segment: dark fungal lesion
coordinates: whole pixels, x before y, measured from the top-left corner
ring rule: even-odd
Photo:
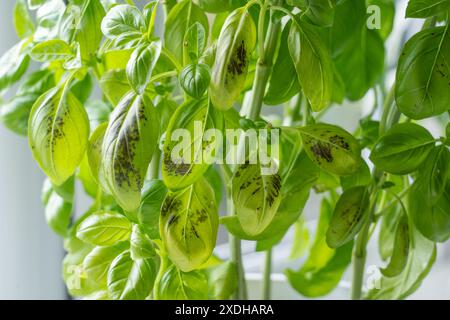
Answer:
[[[281,177],[279,174],[275,174],[271,176],[270,176],[268,185],[265,186],[266,196],[267,201],[270,207],[271,206],[272,206],[276,199],[279,197],[281,188]]]
[[[324,160],[329,163],[333,162],[333,157],[331,148],[331,144],[325,143],[318,141],[310,147],[310,149],[313,154],[318,162],[320,162],[320,160]]]
[[[246,70],[248,61],[247,60],[247,51],[245,47],[245,42],[242,40],[240,44],[238,46],[233,53],[227,66],[227,70],[229,75],[233,78],[236,76],[244,74]]]
[[[190,174],[191,172],[192,167],[190,164],[186,164],[182,162],[175,162],[171,159],[170,152],[165,152],[163,158],[164,166],[169,176],[185,176]]]
[[[338,135],[334,135],[329,138],[330,143],[331,143],[340,147],[346,150],[349,150],[350,148],[349,144],[348,143],[343,137]]]

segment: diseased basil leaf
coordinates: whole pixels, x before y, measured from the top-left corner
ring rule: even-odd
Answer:
[[[267,175],[262,175],[260,164],[244,164],[237,167],[231,182],[232,188],[232,195],[236,213],[238,219],[244,232],[250,236],[255,236],[262,233],[269,225],[272,221],[276,213],[281,202],[281,178],[279,174]]]
[[[31,111],[28,132],[30,146],[34,157],[44,172],[52,181],[55,185],[59,185],[72,176],[83,158],[87,146],[89,134],[89,121],[85,110],[79,101],[71,92],[67,92],[65,83],[65,86],[53,88],[41,96],[35,103]]]
[[[394,174],[405,174],[413,172],[418,169],[435,145],[434,137],[424,128],[416,124],[410,123],[402,123],[394,126],[380,138],[374,147],[370,156],[370,160],[381,170]]]
[[[252,18],[248,12],[243,8],[239,8],[232,12],[225,21],[220,34],[217,44],[216,56],[212,71],[212,78],[209,90],[210,97],[213,105],[220,110],[227,110],[231,108],[245,86],[251,55],[256,45],[256,28]]]
[[[326,124],[316,124],[299,128],[306,153],[312,161],[325,171],[341,176],[351,175],[357,172],[361,164],[360,146],[355,138],[349,133],[343,129],[337,126]]]
[[[109,269],[107,278],[108,292],[111,298],[118,300],[143,300],[151,293],[159,266],[159,261],[155,258],[132,260],[129,251],[125,251],[113,260]]]
[[[78,225],[76,233],[78,238],[88,243],[96,245],[105,246],[113,245],[118,242],[128,240],[131,234],[131,224],[127,218],[119,213],[111,212],[99,212],[91,215],[84,220]]]
[[[450,76],[450,33],[447,26],[443,27],[429,28],[418,33],[407,42],[404,47],[398,63],[395,92],[397,107],[404,114],[410,118],[415,119],[423,119],[429,117],[438,115],[450,109],[450,92],[449,88]]]
[[[215,246],[218,229],[218,211],[213,189],[209,185],[204,178],[194,184],[180,191],[168,193],[161,208],[160,228],[160,232],[162,240],[170,258],[180,270],[187,272],[191,271],[199,267],[209,259]]]
[[[203,141],[205,139],[205,131],[210,128],[221,129],[222,115],[213,108],[210,105],[206,99],[189,101],[180,106],[172,116],[167,129],[164,146],[164,153],[162,169],[163,180],[167,187],[172,190],[178,190],[187,187],[202,177],[214,159],[218,154],[217,146],[215,141]],[[180,131],[176,129],[185,129],[189,131]]]
[[[159,124],[157,118],[157,114],[152,102],[145,96],[139,96],[133,93],[128,93],[121,101],[111,114],[110,121],[103,140],[101,169],[106,183],[107,190],[113,195],[120,206],[126,211],[131,213],[139,208],[141,200],[141,191],[147,171],[150,162],[157,144],[157,140],[159,133]]]

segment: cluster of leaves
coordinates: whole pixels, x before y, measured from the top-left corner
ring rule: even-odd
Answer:
[[[450,238],[449,127],[446,138],[435,139],[425,128],[413,121],[433,117],[445,122],[450,108],[450,60],[449,1],[408,1],[407,17],[426,19],[426,26],[405,44],[398,63],[396,81],[390,95],[384,94],[385,56],[384,42],[392,31],[395,6],[390,0],[229,0],[165,1],[165,29],[159,38],[155,31],[155,22],[160,12],[158,0],[150,0],[143,8],[116,0],[17,0],[13,16],[20,41],[0,58],[0,90],[5,92],[23,78],[13,98],[0,107],[1,122],[16,133],[28,136],[33,155],[48,178],[42,192],[49,226],[64,238],[67,255],[63,263],[63,275],[72,296],[101,299],[227,299],[236,292],[242,269],[233,262],[222,261],[213,255],[219,224],[223,224],[229,233],[240,239],[255,241],[257,251],[269,250],[280,242],[293,225],[296,230],[293,258],[305,253],[307,233],[301,214],[312,190],[324,194],[315,237],[302,268],[285,272],[290,283],[300,293],[310,298],[325,295],[335,288],[351,262],[352,252],[366,245],[375,227],[380,224],[379,254],[388,264],[383,270],[382,289],[368,293],[370,298],[404,298],[414,291],[431,268],[436,255],[435,243]],[[222,165],[223,180],[216,167],[196,161],[211,145],[201,141],[208,128],[222,129],[280,127],[281,136],[278,174],[262,175],[262,164]],[[337,126],[318,122],[321,112],[346,100],[357,101],[375,88],[381,88],[384,107],[379,103],[353,134]],[[196,121],[203,121],[202,135],[193,141],[186,163],[173,162],[170,156],[175,146],[171,135],[181,127],[194,133]],[[91,207],[82,217],[72,217],[75,179],[81,180],[85,191],[94,200]],[[255,112],[255,101],[270,106],[286,106],[285,119],[271,121]],[[367,8],[373,5],[380,9],[383,18],[379,29],[369,30]],[[219,206],[224,188],[232,213],[219,219]],[[38,71],[26,73],[31,59],[41,63]],[[102,100],[91,99],[95,85],[101,89]],[[370,162],[361,156],[363,149],[370,150]],[[376,109],[382,109],[383,117],[375,121]],[[248,107],[243,96],[253,95]],[[241,104],[241,115],[233,108]]]

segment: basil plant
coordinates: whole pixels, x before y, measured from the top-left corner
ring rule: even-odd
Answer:
[[[291,259],[304,259],[299,269],[285,269],[286,280],[300,295],[313,298],[327,295],[336,288],[348,268],[353,276],[351,294],[352,299],[404,299],[415,291],[430,271],[436,259],[436,245],[450,238],[450,30],[449,25],[450,1],[409,0],[403,20],[393,23],[400,7],[392,0],[153,0],[16,0],[13,16],[19,41],[0,58],[1,121],[7,128],[28,138],[31,153],[46,176],[42,196],[47,224],[64,239],[63,277],[71,296],[89,299],[246,299],[248,294],[240,240],[251,241],[266,257],[261,298],[271,299],[272,250],[283,241],[292,245]],[[367,104],[366,96],[375,96],[352,132],[321,119],[329,111],[337,113],[345,101],[361,101],[359,105]],[[367,244],[378,239],[380,286],[365,290]],[[422,19],[423,27],[414,35],[405,34],[397,52],[387,52],[385,43],[393,31],[403,31],[410,18]],[[79,180],[93,203],[83,215],[74,215],[74,185]],[[320,195],[320,211],[314,213],[318,225],[310,231],[302,214],[312,192]],[[223,260],[214,253],[220,227],[229,234],[229,260]],[[245,144],[249,131],[256,132],[256,139],[270,141],[265,158]],[[235,158],[224,151],[229,144],[218,139],[235,131]],[[179,142],[188,136],[192,137],[181,150]],[[394,84],[387,76],[395,69]],[[423,125],[433,123],[433,133]],[[284,237],[292,228],[294,236]]]

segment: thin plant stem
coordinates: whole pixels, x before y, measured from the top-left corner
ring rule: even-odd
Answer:
[[[268,249],[265,253],[265,261],[263,279],[263,294],[262,299],[265,300],[269,300],[271,297],[271,286],[272,256],[272,249]]]

